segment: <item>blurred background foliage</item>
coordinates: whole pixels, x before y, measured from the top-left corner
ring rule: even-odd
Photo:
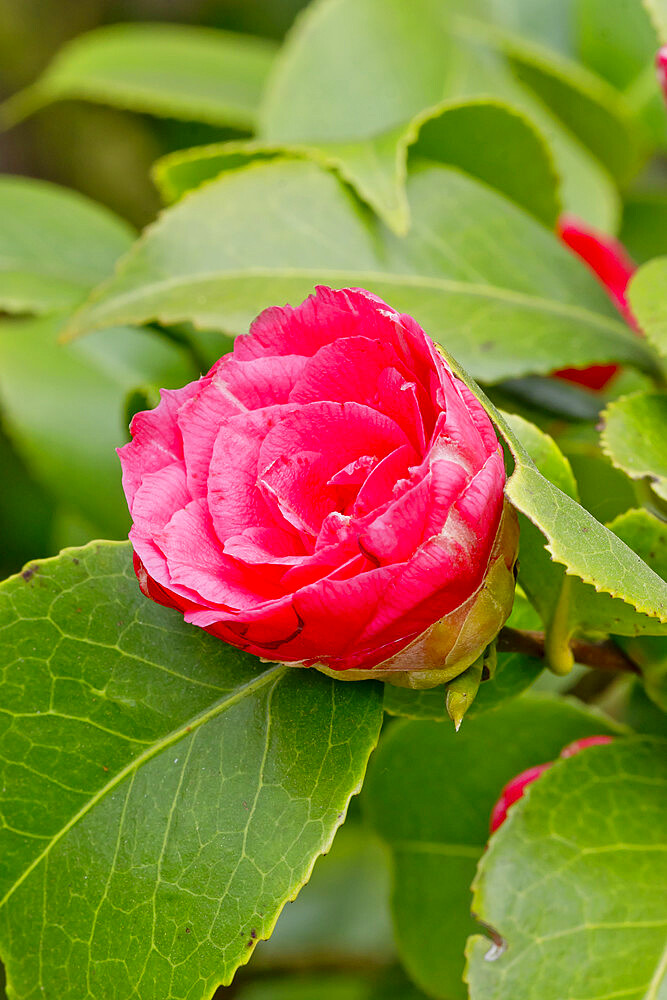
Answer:
[[[139,228],[152,218],[161,204],[149,177],[149,168],[158,157],[172,150],[243,135],[230,130],[117,111],[109,108],[72,101],[50,106],[2,136],[0,147],[0,171],[42,178],[79,190],[129,219]],[[252,34],[281,40],[300,9],[306,6],[305,0],[0,0],[0,99],[6,98],[34,81],[66,41],[102,25],[132,22],[165,22],[200,25]]]
[[[0,136],[0,172],[43,179],[77,190],[115,211],[139,229],[154,217],[160,206],[159,196],[150,178],[150,167],[161,156],[173,150],[248,135],[240,131],[128,112],[81,101],[65,101],[50,105]],[[281,40],[299,10],[305,6],[305,0],[0,0],[0,102],[32,83],[66,42],[99,26],[116,23],[158,21],[209,26]],[[82,542],[100,531],[83,521],[79,512],[63,509],[38,485],[18,455],[0,421],[0,467],[3,471],[3,488],[0,492],[0,578],[11,574],[36,554],[50,555],[63,545]]]

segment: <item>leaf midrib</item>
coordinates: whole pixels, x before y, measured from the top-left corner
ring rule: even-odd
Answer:
[[[53,847],[110,792],[136,770],[163,751],[236,704],[243,698],[256,692],[269,684],[275,677],[275,683],[287,672],[288,666],[284,664],[276,664],[257,677],[235,689],[232,693],[220,699],[207,709],[188,720],[153,744],[114,775],[98,790],[60,830],[51,837],[47,846],[25,869],[0,901],[0,910],[5,905],[17,889],[49,854]]]
[[[593,327],[615,334],[633,344],[634,337],[619,320],[606,317],[579,306],[492,285],[482,285],[449,279],[384,271],[296,268],[250,268],[204,272],[193,275],[163,278],[103,301],[104,285],[100,288],[99,295],[90,300],[81,313],[82,318],[88,313],[93,317],[96,312],[111,307],[115,310],[129,306],[135,301],[160,292],[216,281],[224,283],[251,278],[312,278],[321,283],[326,279],[354,280],[358,284],[360,279],[409,287],[425,288],[494,299],[528,309],[539,309],[571,319],[578,319]],[[72,334],[95,328],[79,326],[76,315],[69,329]]]

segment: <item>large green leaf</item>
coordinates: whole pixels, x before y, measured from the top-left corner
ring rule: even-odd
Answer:
[[[60,51],[41,77],[30,87],[11,98],[0,110],[0,124],[11,125],[53,101],[65,99],[89,100],[146,113],[193,121],[247,128],[254,124],[256,111],[276,47],[267,40],[205,28],[180,25],[135,23],[106,26],[78,37]]]
[[[642,0],[644,6],[647,10],[658,35],[663,45],[667,45],[667,0]]]
[[[402,187],[401,167],[411,120],[422,111],[445,98],[450,62],[451,39],[443,18],[430,0],[416,0],[409,4],[396,0],[317,0],[301,16],[274,64],[261,111],[259,134],[267,142],[314,145],[336,161],[365,199],[399,232],[407,229],[408,215]]]
[[[621,469],[634,480],[646,480],[654,492],[663,499],[667,501],[667,449],[665,445],[667,422],[667,394],[654,392],[633,394],[610,403],[603,413],[603,429],[601,439],[603,449],[615,466]]]
[[[664,521],[656,517],[644,509],[629,510],[615,519],[610,526],[662,579],[667,581],[667,526]],[[667,636],[637,636],[619,640],[620,644],[633,661],[639,665],[646,690],[655,703],[667,713]]]
[[[464,943],[476,926],[470,916],[470,885],[487,839],[491,809],[505,783],[522,769],[555,758],[565,744],[583,736],[615,731],[612,725],[602,716],[568,701],[525,695],[479,717],[466,720],[457,734],[451,724],[432,722],[402,722],[390,727],[371,763],[362,801],[375,828],[391,849],[394,865],[393,907],[399,953],[408,971],[422,989],[444,1000],[463,1000],[466,994],[462,981]]]
[[[0,178],[0,212],[3,222],[0,231],[0,307],[4,312],[23,313],[46,313],[78,304],[91,288],[110,274],[117,258],[130,247],[133,233],[129,226],[106,209],[77,193],[42,181],[5,175]]]
[[[510,36],[501,38],[499,43],[508,55],[511,64],[519,79],[543,100],[574,135],[589,148],[620,182],[626,182],[638,171],[644,157],[642,135],[620,93],[600,78],[575,62],[557,54],[552,50]]]
[[[0,588],[3,666],[0,720],[3,792],[0,861],[0,944],[12,998],[46,997],[73,1000],[91,996],[205,1000],[249,958],[258,940],[268,936],[282,907],[307,880],[317,855],[327,850],[352,796],[358,789],[382,719],[380,688],[373,684],[341,684],[315,673],[258,661],[183,623],[181,616],[146,600],[137,589],[128,543],[95,543],[31,566]]]
[[[481,862],[475,885],[473,908],[507,943],[502,955],[485,937],[474,936],[468,944],[468,977],[472,1000],[561,1000],[565,997],[592,1000],[620,996],[629,1000],[656,1000],[664,995],[667,969],[665,961],[665,897],[667,885],[665,830],[667,826],[667,757],[664,743],[630,740],[590,748],[578,755],[556,763],[530,789],[495,836]]]
[[[315,0],[297,22],[276,61],[265,94],[259,130],[262,139],[291,145],[302,144],[329,158],[390,226],[400,233],[407,228],[409,217],[403,189],[405,148],[412,140],[415,117],[446,99],[456,101],[474,97],[499,98],[524,112],[546,135],[563,178],[566,208],[603,227],[613,227],[616,208],[613,187],[605,170],[536,96],[517,81],[498,45],[481,23],[459,20],[454,9],[426,0],[404,5],[400,0]],[[627,126],[607,109],[600,111],[616,122],[617,143],[628,152],[635,142],[621,135]]]
[[[520,582],[550,628],[557,613],[560,617],[557,626],[565,638],[577,630],[592,630],[623,635],[667,634],[667,587],[659,576],[638,554],[576,502],[576,487],[570,466],[551,438],[517,415],[505,414],[499,430],[505,434],[517,464],[505,490],[521,512]]]
[[[584,267],[532,218],[485,185],[453,169],[435,164],[414,170],[407,185],[414,220],[408,237],[398,238],[370,217],[335,177],[311,163],[277,161],[227,172],[168,210],[121,263],[114,278],[102,286],[71,325],[72,333],[129,322],[190,320],[201,327],[241,334],[260,309],[277,303],[301,301],[318,284],[364,286],[384,297],[391,305],[414,315],[438,342],[448,347],[477,377],[489,382],[530,372],[549,371],[562,365],[616,359],[652,369],[654,362],[650,349],[618,320],[600,288]]]
[[[121,327],[69,345],[58,342],[64,318],[57,315],[35,318],[0,319],[0,405],[6,430],[33,475],[54,497],[84,515],[97,532],[121,538],[128,532],[129,517],[120,482],[120,469],[114,449],[128,439],[125,403],[128,392],[145,384],[174,388],[197,376],[185,351],[153,331]]]
[[[623,216],[619,239],[629,252],[632,258],[639,263],[647,262],[653,258],[667,255],[667,192],[659,191],[634,193],[626,198],[623,208]],[[667,114],[662,110],[666,123]]]
[[[561,209],[558,177],[553,159],[545,141],[526,115],[512,109],[508,105],[488,99],[476,98],[456,104],[450,102],[441,112],[429,115],[416,123],[419,128],[414,145],[408,150],[412,156],[457,166],[495,188],[526,209],[550,227],[554,226]]]
[[[632,280],[629,287],[629,296],[630,306],[642,330],[648,339],[663,356],[667,357],[667,268],[667,256],[650,261],[641,267]]]
[[[406,133],[399,151],[402,162],[396,182],[399,186],[396,197],[404,200],[406,147],[412,156],[454,165],[496,188],[550,226],[554,225],[560,210],[554,166],[544,141],[525,116],[496,101],[477,99],[459,103],[449,102],[416,118]],[[169,153],[154,165],[153,176],[165,202],[175,202],[187,191],[229,169],[233,169],[253,161],[285,155],[312,159],[326,167],[337,169],[344,179],[355,180],[347,176],[340,160],[319,146],[289,143],[277,144],[259,140],[217,143]],[[370,204],[377,200],[378,190],[377,185],[365,195]]]

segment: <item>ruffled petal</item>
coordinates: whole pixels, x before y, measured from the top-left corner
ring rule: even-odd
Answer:
[[[233,355],[226,355],[214,365],[209,374],[225,382],[230,392],[242,405],[246,409],[257,409],[289,402],[291,390],[302,374],[308,359],[300,355],[292,355],[265,357],[259,357],[243,362]]]
[[[134,497],[143,477],[183,458],[182,438],[177,421],[177,415],[181,407],[198,392],[206,380],[202,379],[177,390],[160,390],[161,401],[153,410],[141,411],[134,416],[130,425],[132,440],[117,450],[121,463],[123,488],[131,511]]]
[[[223,543],[229,536],[241,534],[247,527],[259,526],[270,527],[276,522],[272,512],[258,486],[258,462],[261,448],[267,434],[292,407],[288,404],[250,412],[233,417],[218,430],[209,470],[207,497],[209,509],[217,536]]]
[[[366,337],[385,339],[387,331],[387,314],[399,315],[372,293],[359,289],[336,290],[323,286],[318,286],[315,293],[297,307],[271,307],[263,311],[251,325],[249,334],[235,338],[234,356],[242,361],[263,356],[279,356],[293,354],[311,357],[322,347],[340,338],[356,336],[362,328]]]
[[[205,500],[197,498],[175,514],[163,530],[157,533],[156,541],[164,553],[172,582],[197,593],[203,602],[242,610],[275,598],[279,593],[267,574],[251,573],[223,551],[216,537]]]

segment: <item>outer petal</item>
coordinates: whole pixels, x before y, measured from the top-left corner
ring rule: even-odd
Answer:
[[[199,499],[191,502],[183,509],[176,512],[164,529],[156,534],[156,541],[164,554],[172,583],[197,593],[205,604],[221,605],[241,610],[280,596],[275,580],[271,586],[270,574],[253,572],[223,552],[214,531],[205,500]]]
[[[117,450],[121,463],[123,488],[131,511],[134,497],[143,477],[183,458],[183,443],[176,417],[180,408],[199,391],[206,379],[190,383],[179,390],[160,390],[161,401],[155,409],[136,413],[130,425],[132,440]]]
[[[234,355],[226,355],[215,364],[209,374],[227,385],[229,391],[244,409],[256,409],[288,402],[292,389],[302,373],[308,359],[300,355],[260,357],[245,361],[240,360]]]
[[[379,298],[366,291],[358,289],[336,290],[319,285],[314,295],[309,296],[299,307],[272,307],[263,311],[252,324],[248,335],[236,338],[234,350],[235,357],[243,361],[256,357],[295,354],[311,357],[322,347],[338,339],[358,335],[361,328],[367,337],[386,339],[387,325],[386,314],[399,315]]]
[[[254,526],[271,527],[275,522],[274,516],[258,487],[259,456],[263,441],[268,433],[292,407],[288,404],[284,406],[273,406],[232,417],[218,431],[214,447],[208,481],[208,504],[217,536],[223,543],[229,536],[241,534],[245,528]],[[288,525],[282,524],[280,529],[285,530]]]

